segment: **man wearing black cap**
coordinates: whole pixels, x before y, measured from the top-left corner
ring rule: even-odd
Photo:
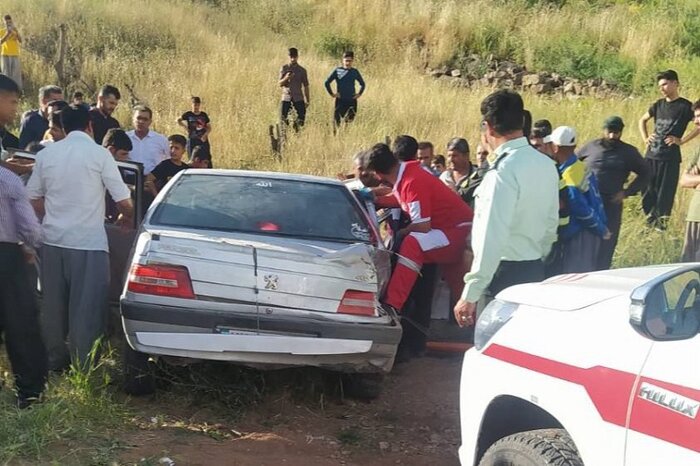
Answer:
[[[679,96],[679,85],[678,74],[671,69],[657,74],[658,85],[663,97],[654,103],[639,121],[640,133],[647,146],[646,161],[651,173],[651,180],[643,196],[643,207],[647,217],[648,224],[660,230],[665,230],[667,220],[672,210],[680,173],[681,154],[680,146],[688,142],[700,133],[700,129],[696,128],[684,137],[687,125],[694,119],[690,101]],[[647,122],[654,118],[654,133],[648,135]]]
[[[536,149],[544,153],[544,138],[550,135],[553,129],[550,120],[542,119],[535,122],[529,135],[530,144]]]
[[[293,126],[296,131],[305,124],[306,110],[310,103],[309,83],[308,79],[307,72],[302,66],[298,64],[298,50],[295,48],[288,49],[289,63],[282,66],[279,75],[279,84],[282,89],[281,108],[281,121],[288,125],[288,115],[293,106],[297,117]]]
[[[638,193],[648,185],[650,175],[649,170],[638,150],[633,146],[622,141],[621,138],[624,127],[623,120],[616,115],[605,119],[603,126],[603,137],[593,140],[582,147],[578,152],[579,159],[584,160],[597,178],[606,216],[608,221],[607,225],[611,235],[610,239],[602,241],[598,254],[597,265],[597,270],[606,270],[610,268],[616,245],[618,241],[622,218],[623,206],[623,200]],[[624,188],[631,172],[636,174],[635,179]]]
[[[324,84],[327,91],[335,100],[334,117],[335,129],[344,121],[349,122],[353,121],[357,112],[357,101],[362,95],[365,89],[365,83],[359,71],[352,66],[354,61],[354,53],[351,51],[346,51],[343,55],[342,62],[342,66],[335,68],[329,75]],[[336,83],[336,92],[332,91],[331,84],[334,80]],[[356,82],[360,85],[359,92],[356,88]]]

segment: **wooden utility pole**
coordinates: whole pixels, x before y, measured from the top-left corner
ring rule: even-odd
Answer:
[[[64,24],[59,25],[58,53],[58,57],[56,62],[54,66],[60,86],[64,89],[69,85],[69,81],[66,75],[65,68],[66,42],[66,36],[67,26]]]

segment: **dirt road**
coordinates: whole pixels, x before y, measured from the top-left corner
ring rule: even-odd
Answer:
[[[252,407],[236,422],[222,422],[221,413],[206,409],[167,405],[164,401],[139,400],[132,403],[139,414],[138,430],[123,434],[119,440],[126,448],[120,459],[122,464],[168,464],[163,458],[169,458],[177,465],[303,465],[314,466],[343,464],[350,465],[458,465],[457,450],[459,439],[458,399],[461,357],[432,357],[428,356],[396,367],[387,379],[383,393],[377,400],[368,403],[338,398],[319,402],[298,402],[285,395],[269,396],[256,406]]]

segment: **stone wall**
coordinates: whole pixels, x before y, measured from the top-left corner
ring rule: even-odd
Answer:
[[[427,68],[426,73],[430,76],[452,86],[466,88],[508,88],[533,92],[539,95],[556,95],[573,97],[590,95],[588,96],[608,97],[612,95],[626,95],[614,84],[602,79],[595,79],[583,80],[562,76],[556,73],[541,72],[537,73],[528,71],[524,66],[508,61],[499,62],[492,59],[484,60],[478,56],[474,55],[467,58],[466,65],[459,68],[446,66],[433,69]]]

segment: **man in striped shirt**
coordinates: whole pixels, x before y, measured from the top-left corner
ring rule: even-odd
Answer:
[[[43,390],[47,373],[46,352],[42,341],[38,319],[38,309],[30,282],[26,257],[30,247],[35,248],[39,246],[41,233],[40,226],[30,203],[27,192],[19,177],[6,168],[0,167],[0,326],[5,332],[5,346],[14,373],[18,407],[25,408],[38,399]],[[15,118],[19,100],[20,90],[18,85],[7,76],[0,75],[0,125],[9,124]]]

